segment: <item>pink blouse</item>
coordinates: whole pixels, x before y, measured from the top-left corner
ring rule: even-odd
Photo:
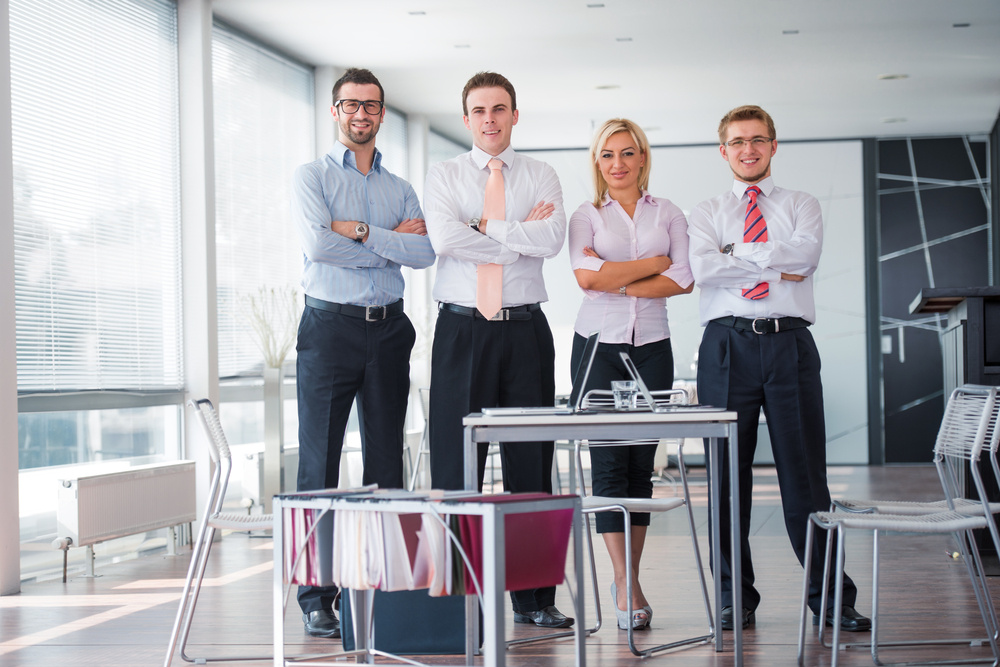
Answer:
[[[618,202],[607,196],[598,209],[590,202],[584,203],[574,212],[569,221],[569,249],[572,269],[599,271],[605,261],[623,262],[660,255],[669,256],[673,263],[662,275],[671,279],[684,289],[693,283],[688,257],[687,221],[682,210],[667,199],[654,197],[644,190],[636,206],[634,218],[630,218]],[[585,296],[574,327],[576,332],[584,336],[599,329],[602,343],[628,343],[639,346],[670,337],[665,298],[641,298],[584,289]],[[590,246],[602,259],[585,256],[582,250]]]

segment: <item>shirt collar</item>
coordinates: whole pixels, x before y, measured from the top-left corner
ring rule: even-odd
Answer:
[[[471,153],[471,157],[476,166],[480,169],[485,169],[489,161],[495,157],[501,159],[508,170],[512,168],[516,153],[510,145],[497,156],[491,156],[477,146],[473,146]]]
[[[775,188],[772,177],[769,176],[754,184],[760,189],[762,194],[767,198]],[[746,191],[751,185],[735,179],[731,190],[737,199],[742,199]]]
[[[338,140],[336,140],[330,153],[328,154],[332,160],[342,168],[351,167],[356,169],[357,165],[354,153],[345,145]],[[373,162],[372,169],[376,171],[380,171],[381,153],[376,147]]]
[[[645,204],[656,205],[656,201],[647,190],[642,190],[641,195],[638,201],[644,202]],[[611,198],[609,193],[605,193],[604,197],[601,204],[603,208],[607,206],[614,200]]]

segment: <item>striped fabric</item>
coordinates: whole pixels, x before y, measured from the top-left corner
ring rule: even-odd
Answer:
[[[757,186],[749,186],[746,191],[750,199],[747,207],[744,224],[743,243],[767,242],[768,238],[767,233],[767,224],[757,204],[757,198],[761,191]],[[762,282],[749,289],[744,289],[742,293],[745,298],[753,300],[762,299],[768,295],[768,282]]]

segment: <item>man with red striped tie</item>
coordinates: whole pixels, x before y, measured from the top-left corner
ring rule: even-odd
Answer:
[[[780,489],[786,529],[799,563],[804,562],[808,514],[829,509],[830,497],[826,474],[826,435],[819,355],[808,327],[816,320],[812,276],[817,268],[822,248],[823,226],[819,201],[807,193],[782,189],[774,184],[769,166],[778,146],[773,119],[758,106],[740,106],[725,115],[719,125],[720,152],[735,176],[732,189],[699,205],[689,214],[690,266],[700,290],[700,319],[705,328],[699,351],[697,378],[699,402],[727,408],[738,413],[742,563],[742,627],[753,625],[761,597],[756,588],[749,541],[752,488],[752,471],[760,413],[764,409]],[[723,599],[722,628],[734,628],[730,563],[730,515],[727,501],[720,508],[722,563],[712,563],[716,576],[722,577]],[[820,610],[824,541],[815,540],[808,600],[817,624],[821,615],[831,624],[833,609]],[[844,577],[842,630],[869,631],[871,621],[853,609],[858,591],[850,578]],[[723,465],[722,488],[728,488],[728,471]]]

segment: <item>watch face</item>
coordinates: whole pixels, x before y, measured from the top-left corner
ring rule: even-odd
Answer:
[[[722,248],[722,252],[726,254],[732,254],[734,249],[734,244],[730,243],[729,243]]]
[[[368,225],[362,222],[357,224],[355,230],[356,237],[359,241],[367,234],[368,230]]]

